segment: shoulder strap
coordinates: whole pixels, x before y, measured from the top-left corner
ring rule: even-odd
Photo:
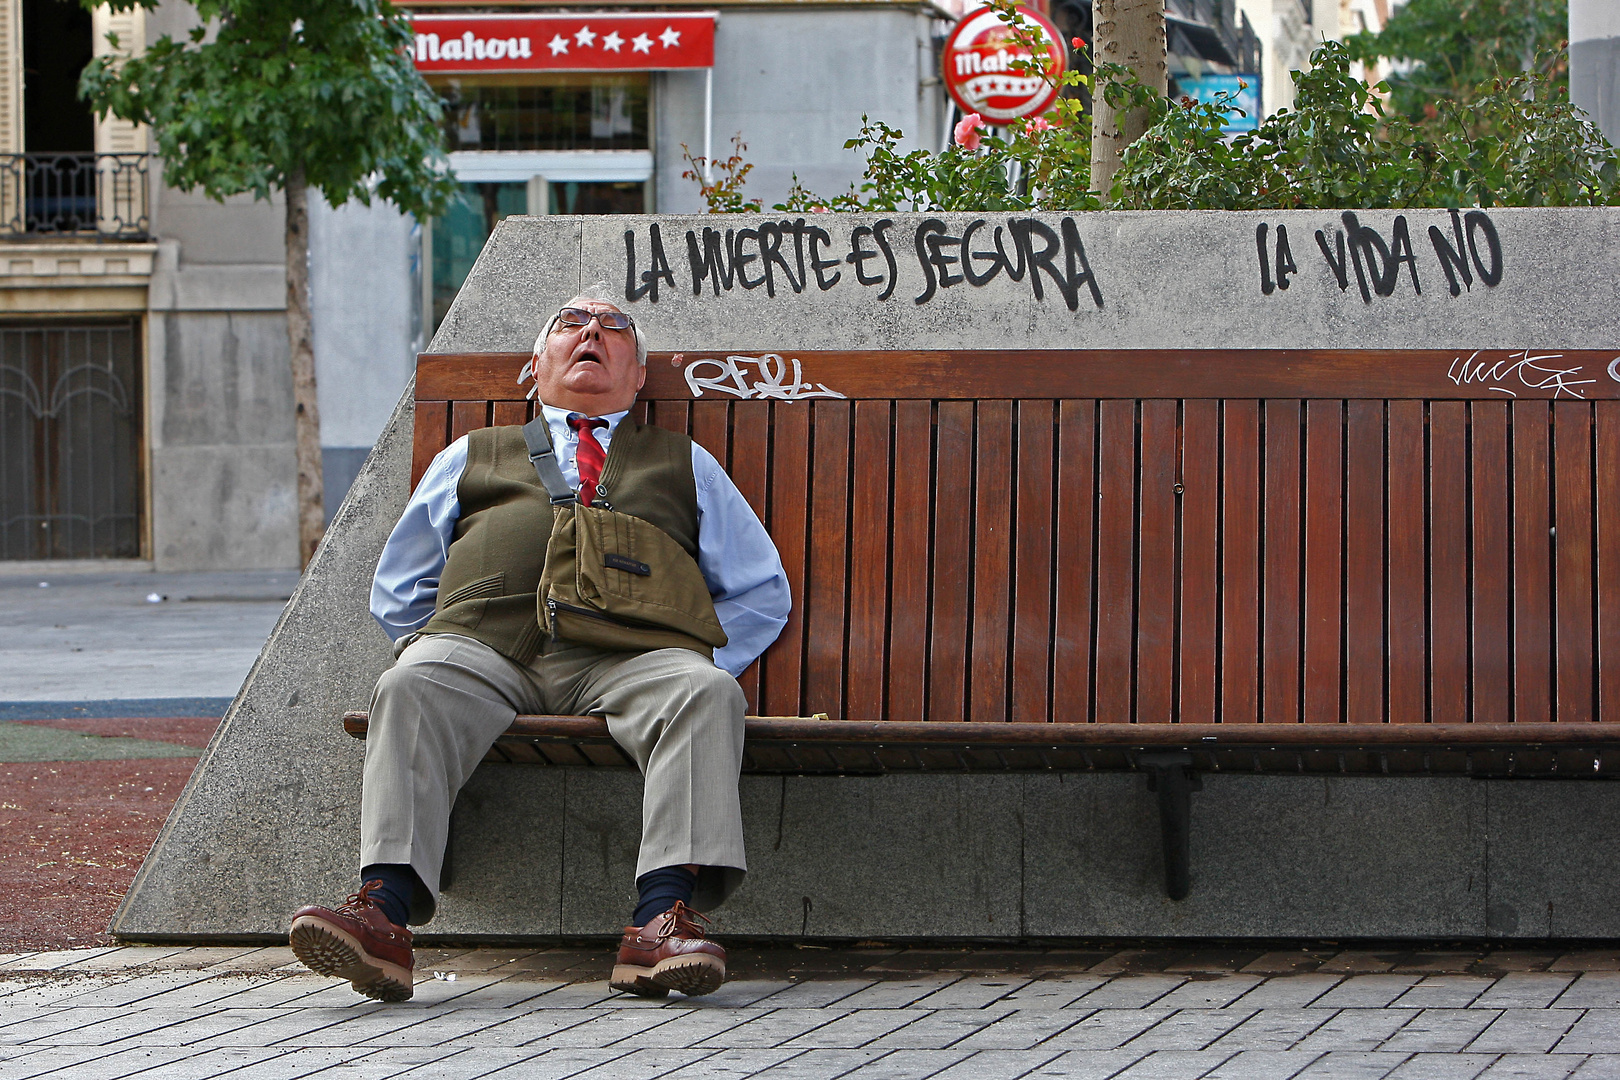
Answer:
[[[531,462],[534,466],[541,482],[549,494],[551,505],[576,502],[576,493],[568,485],[557,462],[546,419],[543,413],[521,428]]]

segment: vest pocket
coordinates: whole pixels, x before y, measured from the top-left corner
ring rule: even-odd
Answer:
[[[501,596],[504,589],[504,572],[476,579],[440,597],[438,619],[469,629],[476,629],[483,619],[490,599]]]
[[[446,608],[464,601],[502,595],[504,588],[504,572],[476,579],[443,596],[442,607]]]

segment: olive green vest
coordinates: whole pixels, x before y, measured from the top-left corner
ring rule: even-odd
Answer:
[[[468,435],[468,461],[457,488],[460,512],[439,584],[435,613],[421,632],[450,633],[475,638],[519,663],[527,663],[538,653],[543,637],[537,618],[537,595],[553,525],[552,506],[530,460],[520,426],[477,428]],[[600,482],[615,510],[648,521],[676,541],[695,561],[698,553],[698,511],[689,437],[656,427],[640,425],[627,416],[613,434]]]

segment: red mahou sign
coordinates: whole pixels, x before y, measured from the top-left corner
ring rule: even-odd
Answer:
[[[426,74],[502,73],[548,71],[662,70],[713,67],[715,13],[596,13],[580,15],[541,14],[523,15],[414,15],[416,68]]]
[[[964,113],[977,113],[990,124],[1005,125],[1044,113],[1059,96],[1056,83],[1065,70],[1067,54],[1055,25],[1046,16],[1031,8],[1020,8],[1020,14],[1044,36],[1046,57],[1038,58],[1020,45],[995,10],[981,7],[964,15],[952,30],[942,51],[942,74],[947,90]],[[1042,65],[1049,76],[1044,79],[1014,66],[1020,61]]]

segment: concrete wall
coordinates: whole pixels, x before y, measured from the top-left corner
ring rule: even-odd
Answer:
[[[864,157],[842,145],[859,131],[863,113],[906,132],[906,151],[921,146],[938,150],[942,134],[944,97],[931,40],[933,17],[895,4],[797,10],[788,7],[723,11],[717,28],[713,94],[713,157],[723,160],[731,154],[730,138],[739,131],[748,146],[745,158],[755,166],[747,180],[746,195],[769,206],[785,198],[795,173],[807,188],[826,197],[841,193],[862,174]],[[683,178],[682,142],[697,156],[703,153],[703,74],[666,73],[657,77],[657,207],[663,213],[692,213],[702,210],[696,184]]]
[[[385,202],[375,201],[369,208],[355,201],[335,209],[316,194],[310,200],[310,283],[327,516],[331,520],[414,370],[421,324],[420,229],[415,220]]]
[[[1193,800],[1193,895],[1179,904],[1163,899],[1154,798],[1134,775],[903,776],[743,779],[750,876],[719,916],[720,933],[801,938],[1188,936],[1538,939],[1620,937],[1619,784],[1602,781],[1483,781],[1452,777],[1209,776]],[[1620,357],[1620,209],[1492,211],[1502,254],[1500,283],[1449,292],[1432,250],[1417,249],[1418,293],[1403,270],[1395,293],[1363,299],[1353,281],[1343,290],[1311,238],[1345,226],[1337,213],[1111,213],[1073,216],[1100,299],[1081,283],[1072,309],[1051,280],[1037,298],[1029,277],[929,290],[913,240],[921,215],[895,215],[885,232],[896,260],[867,266],[881,282],[862,286],[846,263],[830,288],[693,290],[682,237],[687,228],[754,228],[771,219],[513,218],[499,226],[431,347],[435,351],[526,350],[553,299],[599,278],[641,287],[656,224],[674,281],[625,302],[660,349],[720,351],[956,346],[1006,349],[1204,347],[1612,349]],[[364,611],[370,572],[407,495],[412,411],[403,400],[123,903],[114,930],[131,938],[278,936],[296,905],[340,898],[354,887],[362,747],[338,733],[338,713],[364,706],[390,651]],[[630,771],[484,766],[465,789],[455,831],[456,879],[430,929],[434,934],[533,938],[614,934],[627,914],[639,828],[639,779]],[[1286,225],[1300,269],[1287,290],[1263,290],[1254,234]],[[820,219],[837,254],[881,219],[838,215]],[[1450,220],[1445,210],[1406,213],[1414,237]],[[1392,235],[1394,212],[1364,211],[1357,224]],[[961,237],[971,218],[940,218],[945,234]],[[626,264],[625,228],[637,236],[638,263]],[[1042,214],[1036,223],[1060,234],[1064,219]]]
[[[268,202],[241,195],[218,202],[198,191],[182,192],[163,183],[161,163],[154,157],[151,218],[160,251],[148,291],[148,428],[152,556],[159,570],[268,569],[298,566],[292,399],[285,320],[284,208],[279,196]],[[166,0],[145,21],[148,42],[167,34],[181,41],[197,19],[192,5]]]
[[[1570,0],[1569,11],[1570,92],[1572,102],[1588,112],[1611,143],[1620,143],[1620,7],[1611,0]]]
[[[207,205],[165,187],[154,215],[154,232],[162,238],[148,293],[147,366],[152,555],[159,570],[263,569],[297,567],[296,497],[291,380],[285,324],[285,277],[279,242],[281,208],[247,201]]]

